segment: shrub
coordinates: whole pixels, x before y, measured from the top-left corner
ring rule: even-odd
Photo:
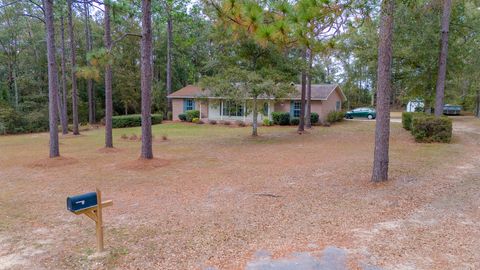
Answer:
[[[264,118],[263,121],[263,125],[266,126],[271,126],[273,125],[273,121],[269,120],[268,118]]]
[[[343,111],[332,111],[328,113],[327,118],[327,122],[331,123],[343,121],[345,114]]]
[[[178,118],[182,121],[186,121],[187,120],[186,115],[187,114],[182,114],[184,113],[180,114],[179,113]]]
[[[214,125],[218,124],[217,123],[217,121],[215,120],[209,120],[209,124]]]
[[[167,112],[167,120],[172,120],[173,116],[172,112],[168,111],[170,112]]]
[[[163,115],[161,114],[152,114],[151,117],[152,125],[159,124],[161,124],[163,119]]]
[[[242,121],[238,120],[235,122],[239,127],[245,127],[246,125],[246,123]]]
[[[438,117],[423,115],[415,115],[412,120],[411,130],[412,134],[417,142],[433,142],[450,143],[452,136],[452,121],[447,117]]]
[[[407,130],[411,130],[412,126],[412,121],[413,117],[417,116],[421,116],[425,114],[417,112],[403,112],[402,115],[402,124],[403,128]]]
[[[300,119],[296,117],[292,118],[290,120],[290,125],[299,125]]]
[[[195,118],[200,118],[200,112],[197,110],[187,110],[189,111],[185,111],[186,119],[186,121],[191,122]]]
[[[39,110],[28,111],[30,112],[17,111],[10,106],[6,103],[0,102],[0,134],[12,134],[21,133],[42,132],[47,131],[49,126],[48,113],[48,109],[44,108]]]
[[[197,123],[201,120],[198,118],[194,118],[190,121],[193,123]]]
[[[319,117],[318,113],[314,112],[313,112],[310,114],[310,118],[311,124],[315,124],[318,123],[319,119]]]
[[[424,107],[423,106],[419,106],[415,108],[415,112],[424,112]]]
[[[141,115],[140,114],[136,114],[132,115],[112,116],[112,128],[117,128],[134,127],[141,126]],[[160,114],[152,114],[151,117],[152,124],[159,124],[162,122],[163,116]]]
[[[224,121],[223,124],[225,125],[229,125],[232,123],[229,121]]]
[[[290,123],[290,114],[287,112],[272,112],[272,115],[273,123],[277,125],[289,125]]]

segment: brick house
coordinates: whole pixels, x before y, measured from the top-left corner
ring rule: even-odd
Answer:
[[[237,104],[219,97],[209,96],[208,90],[203,90],[199,86],[188,85],[167,96],[172,100],[173,112],[173,120],[179,120],[178,115],[183,113],[188,110],[199,110],[201,113],[201,118],[205,120],[239,120],[248,122],[252,122],[252,115],[249,109],[245,110],[247,104]],[[324,121],[328,113],[332,111],[338,111],[342,109],[342,102],[346,101],[346,97],[341,89],[338,85],[330,84],[316,84],[312,85],[311,98],[311,111],[319,114],[320,121]],[[300,113],[300,100],[301,86],[296,84],[297,93],[288,98],[276,100],[267,98],[259,98],[259,102],[263,102],[263,106],[259,106],[259,112],[258,119],[260,123],[265,118],[271,119],[271,113],[280,111],[283,112],[289,112],[292,117],[299,117]]]

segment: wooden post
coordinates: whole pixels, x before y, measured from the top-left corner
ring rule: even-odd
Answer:
[[[96,187],[97,199],[97,203],[98,203],[96,213],[97,218],[96,222],[96,226],[97,246],[97,251],[98,253],[103,252],[104,248],[103,228],[102,209],[101,191],[97,188]]]
[[[108,207],[113,205],[113,200],[102,201],[101,191],[97,187],[96,191],[97,201],[97,205],[92,207],[73,212],[77,215],[85,214],[89,218],[95,222],[96,226],[97,249],[98,254],[99,253],[103,252],[104,248],[103,222],[102,212],[103,208]]]

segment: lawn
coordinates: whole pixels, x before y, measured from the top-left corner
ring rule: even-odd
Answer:
[[[479,269],[480,229],[478,221],[480,217],[480,190],[478,161],[480,157],[480,124],[471,117],[455,119],[455,136],[452,144],[417,144],[400,123],[392,123],[390,181],[382,184],[370,184],[375,122],[346,121],[329,127],[315,127],[306,134],[298,135],[293,127],[261,127],[259,139],[250,137],[251,128],[171,123],[153,126],[155,162],[138,161],[140,141],[120,138],[140,135],[140,128],[114,129],[115,152],[102,150],[104,130],[100,128],[82,132],[81,136],[60,136],[62,159],[48,160],[48,133],[0,137],[0,269],[256,269],[263,261],[288,260],[296,253],[308,254],[314,260],[333,248],[344,252],[349,269],[436,269]],[[83,216],[76,216],[66,210],[65,199],[69,195],[92,191],[99,186],[105,199],[114,199],[114,206],[104,209],[106,254],[95,257],[94,222]]]

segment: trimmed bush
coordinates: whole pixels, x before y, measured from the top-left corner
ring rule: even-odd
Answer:
[[[402,124],[403,128],[407,130],[411,130],[412,126],[412,119],[416,116],[421,116],[425,115],[424,113],[414,112],[402,112]]]
[[[191,122],[193,123],[197,123],[201,120],[198,118],[193,118]]]
[[[299,121],[300,121],[298,117],[293,117],[295,118],[291,118],[290,121],[290,125],[299,125]]]
[[[345,114],[343,111],[332,111],[328,113],[327,118],[327,122],[331,123],[343,121]]]
[[[187,119],[186,114],[182,114],[184,113],[180,114],[179,113],[178,118],[182,121],[186,121]]]
[[[319,122],[319,117],[318,113],[314,112],[313,112],[310,114],[310,118],[311,124],[315,124]]]
[[[423,115],[415,115],[412,119],[411,132],[414,137],[416,142],[424,142],[428,143],[433,142],[450,143],[452,136],[452,121],[447,117],[438,117]]]
[[[200,112],[197,110],[187,110],[189,111],[185,111],[186,119],[186,121],[191,122],[195,118],[200,118]]]
[[[267,118],[266,118],[264,119],[263,120],[263,125],[266,126],[272,126],[273,125],[273,121],[272,121]]]
[[[117,128],[134,127],[141,126],[141,115],[140,114],[136,114],[132,115],[112,116],[112,128]],[[163,116],[160,114],[154,114],[152,115],[151,116],[152,124],[159,124],[162,122]]]
[[[215,120],[209,120],[209,124],[214,125],[218,124],[217,123],[217,121]]]
[[[290,123],[290,114],[287,112],[272,112],[272,116],[273,122],[275,125],[289,125]]]

